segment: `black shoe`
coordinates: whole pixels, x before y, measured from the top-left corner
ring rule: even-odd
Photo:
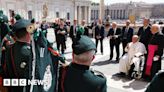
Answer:
[[[113,59],[111,58],[108,60],[111,61]]]
[[[116,58],[116,61],[119,62],[119,58]]]
[[[120,73],[116,73],[115,76],[120,77],[125,77],[127,75],[125,73],[121,72]]]

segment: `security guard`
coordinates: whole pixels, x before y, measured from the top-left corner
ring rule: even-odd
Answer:
[[[86,36],[77,36],[77,37],[74,41],[72,45],[73,53],[73,60],[71,64],[62,68],[61,69],[62,72],[61,77],[60,83],[60,88],[59,92],[106,92],[106,79],[102,73],[98,73],[97,76],[94,71],[89,70],[89,68],[95,56],[96,47],[92,40]]]

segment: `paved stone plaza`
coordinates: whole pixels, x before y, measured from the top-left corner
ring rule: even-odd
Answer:
[[[100,48],[98,45],[98,52],[97,52],[95,60],[94,60],[92,65],[91,68],[95,70],[102,71],[100,72],[104,73],[107,78],[107,80],[108,92],[144,92],[144,91],[149,83],[148,83],[144,81],[138,80],[134,80],[136,79],[130,80],[125,78],[121,78],[113,76],[111,76],[117,73],[118,73],[119,64],[117,62],[113,61],[108,61],[110,52],[109,45],[109,41],[106,37],[104,40],[104,53],[102,56],[101,54],[99,50],[100,50]],[[72,42],[71,42],[70,38],[68,38],[66,44],[67,44],[67,48],[65,52],[65,56],[69,64],[71,62],[72,58],[72,53],[71,53],[72,51],[71,46]],[[53,42],[55,41],[54,36],[53,30],[51,30],[53,29],[49,30],[48,37],[49,41]],[[120,50],[121,54],[119,55],[122,55],[122,45],[120,45]],[[115,59],[115,52],[114,55],[113,59]],[[93,40],[94,42],[94,39]],[[55,47],[55,44],[54,45]]]

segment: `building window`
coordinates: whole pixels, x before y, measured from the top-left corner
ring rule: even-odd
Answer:
[[[125,19],[126,18],[125,11],[124,9],[123,11],[123,18]]]
[[[113,10],[111,10],[111,17],[113,20]]]
[[[28,19],[32,19],[32,11],[30,11],[32,10],[28,11]]]
[[[96,10],[94,10],[94,19],[96,19]]]
[[[119,17],[119,10],[117,10],[117,20]]]
[[[122,10],[120,10],[120,19],[122,19]]]
[[[67,20],[70,20],[70,13],[67,13]]]
[[[59,18],[59,12],[56,12],[56,17]]]
[[[97,20],[99,17],[99,11],[97,9],[96,18]]]
[[[91,20],[95,19],[94,18],[94,10],[91,10]]]
[[[14,17],[15,15],[15,14],[14,10],[9,9],[11,10],[9,10],[10,17]]]
[[[114,14],[113,18],[116,19],[116,10],[114,10]]]

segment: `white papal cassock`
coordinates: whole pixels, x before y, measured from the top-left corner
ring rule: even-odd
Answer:
[[[143,44],[140,42],[134,42],[136,43],[130,42],[126,48],[125,47],[125,51],[128,52],[123,56],[121,58],[119,62],[119,71],[125,73],[127,75],[130,68],[131,64],[133,64],[132,59],[135,54],[140,53],[144,53],[142,54],[146,53],[146,49],[144,45],[145,44]]]

